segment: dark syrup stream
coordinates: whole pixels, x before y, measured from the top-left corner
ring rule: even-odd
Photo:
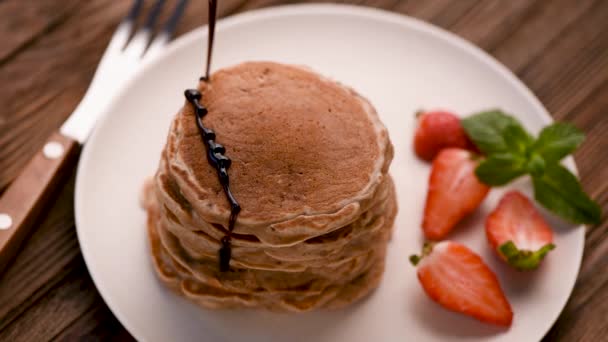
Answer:
[[[210,76],[210,68],[213,48],[215,28],[216,21],[217,5],[217,0],[209,0],[208,25],[208,36],[207,57],[207,61],[206,66],[205,75],[200,78],[201,81],[208,81]]]
[[[225,155],[225,147],[215,141],[216,135],[212,130],[204,126],[203,119],[208,111],[200,102],[202,95],[197,89],[189,89],[184,92],[187,101],[195,108],[196,123],[202,140],[206,147],[207,155],[207,159],[210,165],[216,169],[217,175],[231,208],[231,211],[229,219],[228,232],[221,240],[221,246],[219,252],[219,270],[223,272],[230,270],[231,248],[231,238],[237,218],[241,208],[230,189],[228,170],[231,164],[231,160]],[[206,82],[210,82],[210,68],[214,36],[216,18],[217,4],[217,0],[209,0],[208,39],[207,60],[205,76],[201,77],[200,80]]]

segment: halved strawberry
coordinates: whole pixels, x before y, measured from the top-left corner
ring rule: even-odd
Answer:
[[[424,290],[430,298],[447,309],[471,316],[481,321],[503,326],[511,326],[513,314],[510,304],[505,296],[496,276],[480,257],[464,245],[449,241],[445,241],[434,244],[425,244],[422,256],[411,256],[409,261],[418,266],[417,273],[420,282]]]
[[[531,270],[536,268],[549,251],[555,248],[553,241],[553,232],[536,208],[529,199],[518,191],[511,191],[504,195],[496,208],[486,219],[486,233],[489,243],[502,259],[518,270]]]
[[[422,226],[426,239],[439,240],[445,237],[454,227],[458,222],[477,208],[486,196],[490,188],[478,180],[474,172],[477,164],[472,153],[463,149],[450,148],[442,150],[433,162],[430,176]]]
[[[455,114],[445,111],[432,111],[428,112],[417,112],[418,124],[415,134],[414,143],[414,149],[417,155],[422,159],[431,162],[442,149],[451,147],[475,150],[474,144],[469,139],[461,125],[460,120]]]

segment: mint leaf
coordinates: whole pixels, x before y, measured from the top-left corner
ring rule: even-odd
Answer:
[[[512,117],[498,110],[493,110],[476,114],[468,117],[461,120],[461,123],[467,134],[474,143],[484,154],[489,155],[496,153],[502,153],[509,152],[517,154],[524,154],[527,148],[533,144],[533,139],[524,129],[518,121]]]
[[[544,159],[538,154],[537,153],[533,153],[528,159],[526,164],[526,168],[529,174],[534,177],[535,176],[541,176],[544,174],[545,166],[546,168],[546,163]]]
[[[541,132],[537,140],[533,146],[532,150],[542,156],[547,163],[557,162],[575,150],[584,140],[584,134],[573,125],[564,123],[555,123],[544,128]]]
[[[599,224],[601,221],[601,210],[598,204],[593,201],[583,190],[577,178],[567,169],[559,164],[550,164],[546,165],[544,173],[540,176],[533,177],[533,182],[535,199],[545,207],[562,218],[574,223],[584,223]]]
[[[479,180],[484,183],[491,186],[500,186],[506,184],[512,180],[526,173],[527,161],[525,157],[519,156],[512,153],[497,153],[490,156],[481,162],[476,169],[475,173]]]
[[[505,127],[503,131],[503,137],[507,146],[507,150],[511,152],[522,156],[526,154],[528,149],[534,144],[534,140],[524,129],[518,121],[517,123]]]
[[[511,240],[498,247],[498,252],[505,258],[509,265],[513,266],[516,270],[524,271],[533,270],[537,268],[548,252],[554,249],[555,245],[551,243],[545,245],[536,251],[524,250],[520,250]]]
[[[563,123],[555,123],[544,128],[536,141],[530,136],[516,119],[497,109],[472,115],[460,121],[469,138],[488,157],[478,165],[475,172],[480,181],[492,186],[503,185],[524,174],[532,176],[536,200],[552,212],[573,223],[599,223],[601,219],[601,208],[583,190],[577,178],[559,164],[560,160],[575,150],[584,139],[584,135],[574,126]]]

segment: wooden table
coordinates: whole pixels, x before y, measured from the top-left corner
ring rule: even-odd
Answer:
[[[424,1],[360,0],[355,2],[417,17],[449,30],[475,43],[508,67],[530,87],[556,119],[572,122],[587,133],[587,139],[575,156],[585,188],[608,212],[608,33],[608,1],[600,0],[483,0],[442,0]],[[19,172],[30,157],[71,112],[84,94],[103,51],[115,27],[130,5],[130,1],[96,0],[87,1],[71,0],[5,0],[0,3],[0,109],[0,189],[4,188]],[[84,338],[123,340],[132,339],[103,302],[90,278],[82,258],[75,234],[73,212],[74,173],[46,208],[38,228],[10,268],[0,279],[0,341],[36,341]],[[604,220],[602,225],[588,228],[584,261],[575,290],[566,308],[545,340],[576,341],[605,341],[608,334],[608,241],[608,221]],[[189,10],[179,27],[180,34],[204,24],[206,1],[199,0],[190,2]],[[255,0],[246,2],[232,1],[219,10],[222,16],[266,6],[295,2],[282,0]]]

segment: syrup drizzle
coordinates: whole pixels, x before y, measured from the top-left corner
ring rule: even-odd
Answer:
[[[200,102],[202,95],[198,90],[192,89],[188,89],[184,93],[187,100],[195,109],[196,120],[197,128],[206,147],[208,163],[215,168],[220,183],[223,189],[231,208],[229,220],[228,232],[221,240],[221,247],[219,251],[219,267],[222,272],[228,271],[231,257],[231,238],[237,218],[241,208],[238,202],[231,191],[230,186],[228,170],[231,165],[231,159],[224,155],[225,151],[225,147],[215,141],[216,136],[214,131],[204,126],[203,121],[204,116],[209,112]]]
[[[209,112],[200,102],[202,95],[197,89],[189,89],[184,92],[187,101],[195,108],[196,123],[202,140],[206,147],[208,163],[216,169],[217,176],[231,208],[228,228],[228,232],[221,240],[221,246],[218,252],[219,260],[219,270],[223,272],[230,270],[231,246],[232,233],[241,207],[231,191],[230,186],[228,171],[231,165],[231,159],[224,155],[225,147],[215,141],[216,136],[214,131],[204,126],[203,121],[203,117]],[[217,8],[217,0],[209,0],[208,25],[208,39],[206,69],[204,76],[200,77],[200,81],[210,82],[210,69],[214,38]]]
[[[208,81],[210,78],[210,68],[213,48],[215,28],[217,8],[217,0],[209,0],[208,25],[208,35],[207,56],[205,76],[200,77],[200,81]]]

